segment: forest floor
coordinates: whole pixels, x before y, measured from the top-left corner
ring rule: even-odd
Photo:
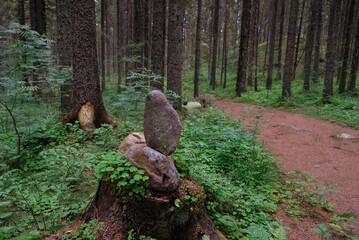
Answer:
[[[234,102],[228,99],[219,99],[214,102],[218,106],[233,118],[240,117],[242,122],[250,124],[256,116],[260,116],[262,127],[259,138],[278,161],[278,165],[284,167],[280,170],[285,173],[293,171],[309,172],[314,175],[314,181],[318,184],[325,186],[331,186],[341,192],[326,196],[329,202],[336,204],[334,213],[351,213],[359,215],[359,131],[347,128],[325,121],[302,115],[275,109],[263,108],[249,104]],[[314,232],[313,228],[317,228],[318,224],[327,223],[323,217],[304,217],[298,220],[294,220],[289,214],[280,209],[277,213],[276,220],[283,219],[282,225],[292,228],[286,232],[288,239],[304,240],[311,239],[320,239],[319,235]],[[352,135],[354,138],[349,139],[337,137],[341,133]],[[359,220],[357,217],[354,223],[356,227],[354,231],[359,233]]]

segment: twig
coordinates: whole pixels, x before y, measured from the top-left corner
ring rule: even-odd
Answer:
[[[12,119],[14,128],[18,139],[17,154],[19,156],[21,152],[20,153],[21,141],[21,137],[18,131],[16,124],[16,120],[12,113],[12,112],[5,103],[0,100],[0,103],[3,105],[10,115]]]

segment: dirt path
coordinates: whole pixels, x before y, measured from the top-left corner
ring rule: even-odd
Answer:
[[[304,115],[291,113],[273,109],[266,109],[258,110],[258,108],[252,105],[240,103],[235,103],[229,100],[216,100],[215,103],[232,117],[241,117],[245,122],[250,117],[247,112],[249,108],[253,108],[251,112],[261,111],[269,123],[263,123],[263,130],[259,137],[274,156],[279,161],[279,165],[285,166],[282,171],[287,172],[297,170],[304,171],[315,174],[315,183],[326,186],[332,186],[341,192],[334,195],[328,195],[329,202],[336,204],[335,212],[343,213],[348,212],[359,214],[359,141],[359,131],[348,128],[345,128],[329,122],[312,118]],[[318,235],[314,233],[313,228],[320,224],[320,219],[307,218],[300,221],[295,221],[284,213],[279,211],[277,217],[284,220],[283,224],[292,228],[287,233],[288,239],[319,239]],[[354,136],[357,140],[340,139],[333,137],[340,133],[345,133]],[[357,233],[359,230],[359,219],[357,218],[355,224]]]

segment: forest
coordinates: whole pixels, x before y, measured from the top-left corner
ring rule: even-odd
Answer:
[[[359,93],[357,79],[359,60],[359,2],[355,0],[42,0],[0,0],[0,239],[127,239],[158,240],[295,239],[359,239]]]

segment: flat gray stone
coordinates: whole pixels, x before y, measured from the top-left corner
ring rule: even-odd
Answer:
[[[181,123],[178,114],[168,102],[165,96],[162,92],[156,90],[149,93],[146,98],[144,118],[144,135],[146,140],[147,146],[152,148],[167,156],[171,155],[175,150],[179,143],[181,131]]]

